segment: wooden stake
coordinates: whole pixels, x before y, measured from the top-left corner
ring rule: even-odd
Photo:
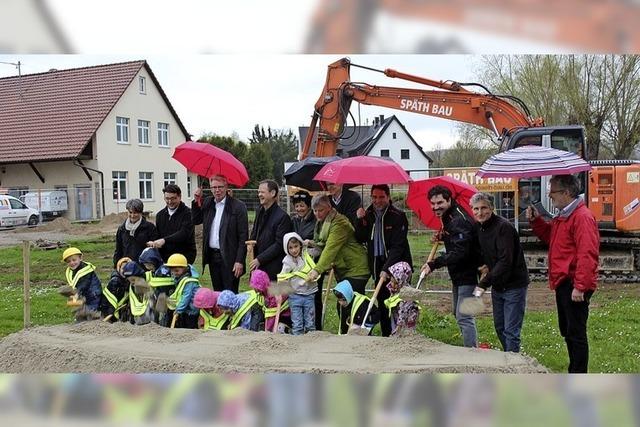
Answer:
[[[30,241],[25,240],[23,243],[23,303],[24,301],[23,310],[23,316],[24,328],[30,327]]]

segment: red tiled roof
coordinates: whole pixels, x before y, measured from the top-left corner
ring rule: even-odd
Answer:
[[[0,79],[0,164],[72,159],[78,156],[90,141],[93,135],[142,67],[146,67],[153,81],[157,84],[162,95],[184,134],[188,136],[187,133],[146,62],[146,60],[137,61],[48,72]]]

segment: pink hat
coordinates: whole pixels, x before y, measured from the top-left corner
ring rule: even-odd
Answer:
[[[256,270],[251,274],[249,286],[254,289],[260,293],[266,296],[268,288],[270,284],[270,279],[268,275],[265,271],[260,270]]]
[[[200,287],[195,294],[193,303],[196,308],[200,308],[209,309],[214,307],[217,303],[218,297],[221,292],[216,292],[208,288]]]

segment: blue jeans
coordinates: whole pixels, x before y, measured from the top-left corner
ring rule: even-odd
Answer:
[[[306,295],[291,294],[289,297],[289,304],[291,313],[292,327],[292,335],[300,335],[310,331],[315,331],[315,307],[314,294]]]
[[[459,286],[453,286],[453,295],[452,306],[453,312],[461,332],[464,347],[477,347],[477,331],[474,317],[460,313],[459,308],[460,304],[464,298],[472,297],[476,286],[474,285],[463,285]]]
[[[516,352],[520,352],[520,335],[526,306],[527,286],[519,288],[497,291],[493,288],[491,293],[492,301],[494,324],[496,332],[504,351]]]

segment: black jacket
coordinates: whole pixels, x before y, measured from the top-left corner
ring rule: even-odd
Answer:
[[[483,264],[476,233],[475,222],[466,212],[453,201],[451,206],[444,214],[442,218],[444,228],[442,238],[447,252],[429,263],[429,267],[433,270],[446,266],[448,270],[453,286],[470,285],[477,285],[478,281],[478,273],[477,268]]]
[[[339,203],[335,204],[332,197],[330,196],[331,203],[334,208],[340,213],[346,216],[354,227],[357,221],[357,217],[356,213],[359,208],[362,207],[362,201],[361,197],[358,193],[351,190],[343,189]]]
[[[179,253],[185,256],[190,265],[195,261],[197,253],[195,242],[195,233],[190,209],[182,202],[174,213],[170,218],[167,206],[159,211],[156,216],[156,227],[160,238],[165,239],[165,243],[160,250],[162,258],[166,262],[169,256],[175,253]]]
[[[230,271],[233,267],[234,263],[238,262],[243,265],[243,271],[246,271],[245,259],[247,251],[245,242],[248,240],[248,216],[245,204],[241,201],[227,195],[220,225],[219,238],[221,255],[225,268]],[[216,210],[215,199],[211,196],[204,199],[202,203],[202,207],[199,207],[195,201],[192,202],[192,217],[194,225],[203,224],[203,249],[202,253],[203,271],[205,266],[209,263],[210,257],[210,253],[209,242],[212,224],[215,217]]]
[[[398,262],[405,261],[412,267],[412,258],[409,244],[407,236],[408,230],[408,221],[404,212],[389,204],[383,215],[382,221],[383,231],[383,242],[385,250],[384,261],[382,265],[375,265],[373,238],[373,230],[375,223],[375,210],[372,204],[367,208],[365,216],[356,222],[355,231],[356,238],[359,242],[367,244],[368,259],[370,270],[376,281],[381,270],[388,272],[389,267]]]
[[[477,233],[484,263],[489,267],[489,272],[478,285],[484,288],[493,287],[494,290],[503,291],[527,286],[529,282],[528,270],[525,262],[523,250],[519,240],[518,232],[509,221],[493,213],[490,218],[482,224],[477,224]]]
[[[133,236],[131,236],[129,231],[126,230],[125,223],[121,224],[116,233],[116,241],[115,250],[113,258],[113,263],[114,267],[119,259],[123,257],[128,257],[137,262],[140,254],[146,247],[146,242],[158,239],[158,234],[154,224],[141,217],[142,222],[135,231]]]
[[[285,234],[293,230],[291,220],[284,210],[275,203],[267,210],[262,207],[259,208],[250,236],[251,240],[256,240],[257,242],[254,248],[254,256],[259,260],[260,264],[259,268],[267,273],[271,280],[276,280],[277,274],[282,270],[282,261],[285,255],[283,248],[283,238]]]
[[[291,216],[293,231],[299,234],[303,239],[307,239],[312,240],[314,236],[314,230],[316,222],[315,214],[310,210],[305,218],[300,218],[296,213]]]

